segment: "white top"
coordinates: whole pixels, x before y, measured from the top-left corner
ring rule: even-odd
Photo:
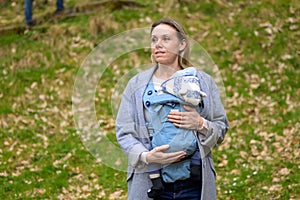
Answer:
[[[166,81],[163,79],[161,79],[157,77],[154,75],[153,75],[152,79],[154,87],[154,88],[156,91],[158,95],[162,93],[162,89],[161,84]]]

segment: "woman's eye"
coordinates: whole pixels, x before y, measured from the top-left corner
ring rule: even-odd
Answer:
[[[152,38],[151,40],[152,42],[156,42],[157,40],[157,38]]]

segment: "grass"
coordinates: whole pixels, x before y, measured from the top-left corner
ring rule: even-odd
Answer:
[[[149,64],[149,51],[142,49],[122,55],[110,63],[97,83],[95,95],[95,105],[97,121],[107,143],[91,143],[90,152],[83,141],[85,136],[76,128],[72,111],[72,103],[73,87],[81,65],[95,46],[114,35],[130,29],[149,27],[152,21],[167,16],[174,18],[185,26],[190,37],[199,42],[217,64],[222,77],[226,93],[225,105],[230,123],[230,129],[222,145],[212,151],[217,173],[217,185],[218,199],[287,199],[292,200],[300,198],[299,172],[299,127],[299,62],[299,4],[295,1],[235,1],[231,3],[220,1],[181,1],[136,1],[144,6],[136,7],[124,7],[112,11],[103,7],[100,12],[83,13],[76,16],[44,21],[37,26],[23,32],[0,35],[0,185],[0,199],[126,199],[126,172],[118,169],[118,165],[125,165],[126,161],[122,159],[115,163],[117,155],[124,158],[117,146],[114,129],[114,120],[118,99],[111,96],[125,85],[123,77],[130,74],[140,65]],[[23,7],[21,2],[11,1],[0,8],[0,26],[8,26],[23,23]],[[34,16],[39,17],[54,10],[54,1],[50,1],[47,5],[35,7]],[[89,0],[73,1],[65,1],[67,7],[84,5]],[[99,151],[103,160],[95,156]]]

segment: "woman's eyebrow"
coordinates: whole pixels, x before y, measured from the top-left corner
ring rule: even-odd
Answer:
[[[159,37],[157,35],[153,34],[152,33],[151,37]],[[170,34],[164,34],[162,35],[158,35],[161,36],[170,36]]]

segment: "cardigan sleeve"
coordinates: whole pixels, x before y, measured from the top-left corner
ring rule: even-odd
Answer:
[[[200,141],[202,145],[206,151],[205,154],[208,154],[212,148],[217,146],[221,144],[223,141],[226,133],[229,127],[228,121],[220,96],[219,91],[217,86],[211,77],[210,76],[209,80],[210,102],[211,107],[209,110],[209,114],[206,119],[208,124],[208,130],[204,136],[203,134],[200,140]]]
[[[148,151],[143,142],[146,138],[143,138],[143,133],[147,130],[145,126],[140,125],[136,118],[137,113],[136,104],[134,96],[134,92],[136,91],[133,86],[133,81],[130,81],[127,86],[122,96],[122,98],[118,112],[116,120],[116,135],[118,142],[123,150],[127,154],[129,164],[134,168],[138,168],[143,167],[145,163],[140,160],[141,153]]]

